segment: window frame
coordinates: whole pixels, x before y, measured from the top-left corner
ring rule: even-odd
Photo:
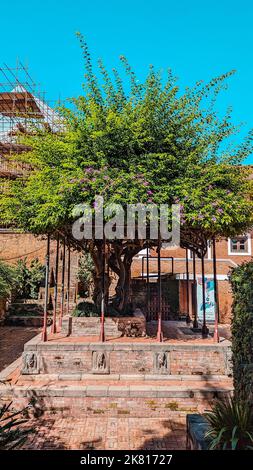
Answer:
[[[251,256],[252,252],[251,247],[251,236],[249,233],[245,233],[247,234],[241,235],[242,238],[243,236],[247,237],[248,247],[247,251],[235,252],[231,250],[231,245],[233,238],[232,238],[228,238],[228,255],[231,256]],[[236,238],[240,238],[240,236],[238,236],[237,237],[233,237]]]

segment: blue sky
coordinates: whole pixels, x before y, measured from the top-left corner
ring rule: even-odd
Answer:
[[[196,80],[206,80],[235,68],[238,72],[230,79],[229,88],[219,100],[218,106],[221,112],[230,104],[233,108],[233,116],[236,123],[245,122],[241,137],[252,127],[253,91],[253,2],[249,0],[215,0],[211,1],[199,0],[135,0],[45,0],[39,3],[29,0],[18,1],[12,0],[11,4],[1,1],[0,56],[0,63],[6,62],[10,66],[15,65],[17,57],[23,62],[29,65],[30,74],[47,92],[48,99],[63,99],[80,93],[83,73],[81,53],[74,31],[81,31],[86,37],[94,58],[102,57],[106,66],[110,68],[118,66],[118,57],[122,54],[126,56],[140,78],[144,77],[149,64],[161,69],[171,68],[182,86],[192,86]],[[253,156],[247,161],[253,163]]]

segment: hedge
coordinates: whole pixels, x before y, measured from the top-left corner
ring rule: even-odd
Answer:
[[[238,399],[246,400],[253,403],[253,260],[237,267],[232,270],[230,277],[233,292],[232,321],[232,351],[233,371],[235,395]]]

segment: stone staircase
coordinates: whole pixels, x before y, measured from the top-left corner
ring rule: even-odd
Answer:
[[[29,404],[30,409],[40,410],[45,415],[58,414],[62,417],[66,416],[79,417],[83,415],[94,416],[99,414],[105,416],[153,417],[166,418],[169,414],[201,412],[212,404],[214,399],[219,398],[232,393],[233,388],[232,379],[223,375],[208,375],[204,376],[182,375],[171,375],[163,376],[156,374],[108,374],[95,375],[81,373],[77,374],[69,373],[34,375],[20,375],[20,359],[0,373],[0,381],[8,381],[8,387],[2,383],[0,387],[0,397],[13,400],[20,407]]]

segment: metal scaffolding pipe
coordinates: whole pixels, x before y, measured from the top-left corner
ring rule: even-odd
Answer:
[[[50,259],[50,236],[48,233],[47,240],[46,263],[45,283],[45,289],[44,308],[44,315],[43,324],[42,337],[42,341],[46,342],[47,340],[47,313],[48,303],[49,283],[49,279]]]

